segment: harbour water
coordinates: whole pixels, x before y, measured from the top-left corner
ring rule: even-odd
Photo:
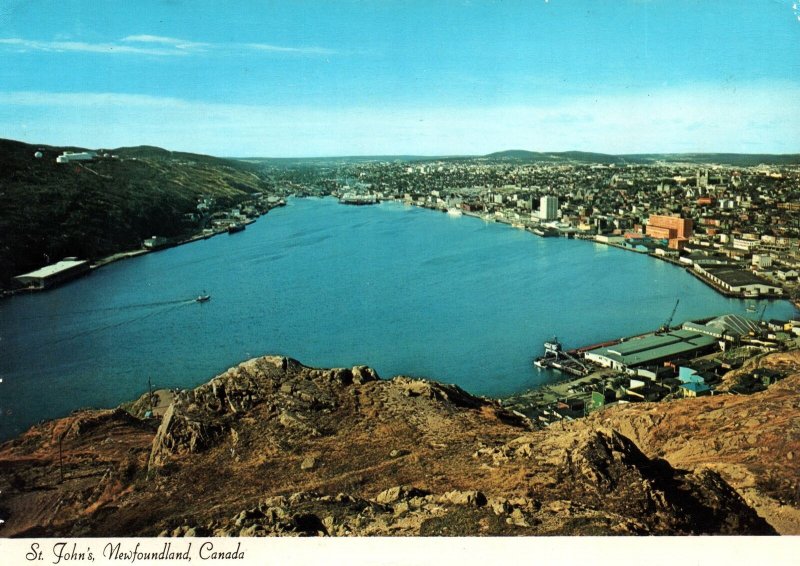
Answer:
[[[502,396],[536,386],[555,375],[534,369],[530,360],[541,353],[543,342],[555,335],[569,348],[651,330],[663,323],[680,297],[675,322],[732,312],[750,316],[743,301],[722,297],[677,267],[641,255],[583,241],[539,237],[507,226],[390,203],[364,207],[343,206],[333,199],[290,199],[287,207],[274,210],[246,230],[109,265],[84,278],[45,293],[15,297],[0,304],[0,438],[10,438],[41,419],[62,416],[79,407],[111,407],[145,393],[149,377],[155,387],[192,387],[247,358],[267,354],[289,355],[308,365],[327,367],[368,364],[386,378],[400,373],[454,383],[477,395]],[[788,318],[795,313],[790,302],[769,302],[764,318]],[[205,291],[213,298],[200,304],[192,300]]]

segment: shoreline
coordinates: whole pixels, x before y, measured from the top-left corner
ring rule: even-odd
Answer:
[[[728,291],[722,288],[687,266],[666,256],[632,249],[609,242],[597,241],[593,235],[589,237],[579,234],[563,235],[559,234],[555,237],[586,241],[644,255],[680,268],[722,296],[729,298],[744,300],[784,300],[789,302],[800,311],[800,299],[792,300],[788,295],[767,295],[751,297]],[[209,234],[196,234],[160,247],[156,249],[143,249],[118,252],[91,262],[89,270],[78,277],[89,274],[95,270],[118,261],[129,259],[211,238],[226,232],[226,230],[216,230]],[[462,215],[482,220],[486,223],[504,224],[512,228],[524,231],[540,237],[553,237],[538,235],[528,226],[514,222],[504,217],[500,218],[488,217],[483,214],[471,211],[462,211]],[[383,202],[400,202],[430,211],[447,213],[447,210],[437,208],[414,202],[407,202],[392,198],[384,198],[368,204],[379,204]],[[39,292],[49,289],[27,288],[0,291],[0,300],[18,294]],[[252,224],[275,208],[285,206],[286,202],[282,199],[280,203],[269,207],[256,217],[245,221],[244,225]],[[339,203],[343,205],[350,205],[350,203]],[[301,195],[295,198],[306,198]]]
[[[140,248],[140,249],[117,252],[90,262],[89,269],[74,279],[79,279],[91,274],[96,270],[117,262],[134,258],[197,242],[201,240],[206,240],[229,232],[226,230],[215,230],[209,234],[197,233],[190,236],[153,249]],[[0,292],[0,300],[12,297],[19,294],[35,294],[50,290],[52,287],[44,288],[23,287],[18,289],[4,290]],[[245,226],[256,223],[260,217],[267,215],[271,210],[287,205],[283,200],[278,204],[270,206],[256,217],[241,223]],[[59,284],[52,288],[62,286]],[[71,279],[63,283],[69,283]]]
[[[594,235],[584,235],[579,233],[561,234],[555,234],[551,236],[542,236],[536,233],[528,226],[516,222],[503,217],[497,218],[471,211],[462,211],[463,215],[482,220],[487,223],[505,224],[512,228],[528,232],[542,238],[551,237],[563,237],[569,239],[585,241],[643,255],[662,261],[680,268],[694,277],[719,294],[725,297],[743,300],[785,300],[793,304],[796,308],[800,309],[800,299],[793,300],[787,295],[762,295],[751,297],[725,290],[689,267],[666,256],[660,255],[654,253],[627,248],[621,245],[609,242],[604,242],[596,240]],[[445,210],[412,202],[408,204],[427,210],[448,212]],[[387,203],[396,199],[385,199]]]

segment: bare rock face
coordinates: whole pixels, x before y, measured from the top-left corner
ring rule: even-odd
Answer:
[[[336,408],[335,391],[348,386],[357,386],[380,379],[371,367],[359,366],[349,369],[317,370],[307,368],[294,359],[277,357],[264,357],[248,361],[231,369],[204,385],[180,395],[165,413],[153,444],[149,465],[151,470],[161,467],[174,455],[199,452],[206,449],[228,433],[238,434],[234,427],[237,421],[255,407],[270,399],[274,407],[286,407],[278,411],[278,423],[292,434],[308,437],[317,437],[322,435],[296,408],[306,411],[329,410]]]
[[[567,452],[562,473],[572,486],[573,497],[609,512],[614,512],[626,516],[647,517],[657,530],[679,534],[702,534],[747,532],[753,534],[775,534],[774,530],[752,510],[718,474],[709,470],[700,470],[694,474],[674,469],[667,461],[647,458],[631,440],[612,430],[583,431],[576,448]]]
[[[455,385],[447,385],[429,381],[404,377],[397,377],[392,380],[402,393],[409,397],[422,397],[450,404],[457,407],[475,408],[480,406],[485,403],[477,398],[467,393],[459,387]]]
[[[573,424],[569,428],[600,427],[613,428],[629,438],[649,457],[667,460],[673,466],[689,470],[714,470],[746,501],[783,534],[800,534],[800,460],[796,456],[800,451],[800,352],[794,351],[760,357],[725,378],[726,383],[743,374],[758,368],[774,370],[787,376],[764,391],[750,395],[723,395],[659,404],[645,403],[604,410]]]
[[[3,497],[1,536],[346,536],[597,535],[620,534],[771,534],[775,532],[731,486],[729,470],[673,457],[706,454],[711,444],[694,444],[688,433],[671,440],[677,421],[663,416],[679,409],[685,423],[720,423],[726,448],[715,451],[726,462],[748,438],[726,437],[729,415],[740,425],[744,414],[755,423],[748,434],[769,441],[759,412],[738,396],[734,414],[723,404],[707,412],[714,399],[613,410],[561,427],[539,430],[525,417],[504,409],[499,403],[470,395],[456,386],[405,377],[382,380],[368,367],[313,369],[284,357],[264,357],[246,361],[193,390],[177,393],[157,426],[122,411],[85,411],[64,419],[38,425],[19,438],[0,445],[0,487]],[[785,464],[796,467],[800,451],[791,435],[800,405],[776,417],[789,433]],[[753,466],[748,471],[756,479],[762,469],[777,487],[777,467]],[[781,381],[772,394],[796,400]],[[58,457],[59,441],[63,444],[63,466]]]

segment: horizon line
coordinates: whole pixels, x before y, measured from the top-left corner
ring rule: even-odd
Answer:
[[[317,159],[412,158],[437,159],[468,158],[482,158],[517,152],[546,155],[583,154],[615,158],[661,156],[693,156],[716,155],[789,157],[794,156],[800,157],[800,151],[779,153],[765,152],[748,153],[731,151],[695,151],[685,152],[663,151],[655,151],[624,153],[609,153],[598,151],[577,149],[563,150],[532,150],[515,148],[495,151],[487,153],[439,153],[435,154],[413,153],[337,154],[277,156],[263,155],[253,155],[245,156],[208,153],[179,149],[172,149],[150,143],[142,143],[135,145],[129,145],[106,148],[112,150],[144,148],[151,148],[173,153],[184,153],[212,157],[245,161],[262,159],[279,160]],[[91,150],[105,148],[101,146],[94,147],[66,144],[37,143],[18,139],[0,137],[0,141],[14,142],[32,146],[48,147],[55,149],[70,148]]]

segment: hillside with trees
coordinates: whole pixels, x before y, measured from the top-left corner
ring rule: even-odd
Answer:
[[[94,260],[113,253],[140,247],[143,239],[153,236],[178,237],[198,232],[204,219],[198,214],[198,201],[209,198],[217,210],[230,207],[250,198],[253,193],[268,193],[273,186],[256,164],[195,154],[172,152],[148,146],[95,151],[98,156],[90,161],[57,163],[56,158],[65,151],[82,151],[81,148],[39,146],[8,140],[0,140],[0,287],[8,287],[12,277],[70,256]]]

